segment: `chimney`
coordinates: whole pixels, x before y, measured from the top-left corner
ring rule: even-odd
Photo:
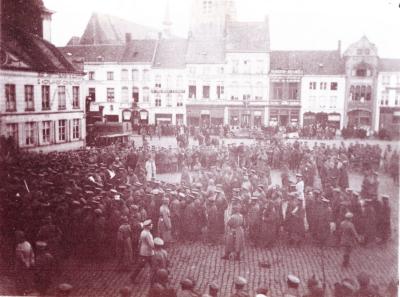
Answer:
[[[131,33],[125,33],[125,43],[128,44],[132,41],[132,38]]]
[[[47,40],[47,41],[51,42],[51,31],[52,15],[54,12],[47,9],[48,8],[42,7],[41,13],[42,23],[42,35],[43,39]]]
[[[341,53],[341,40],[338,40],[338,48],[337,50],[340,56]]]

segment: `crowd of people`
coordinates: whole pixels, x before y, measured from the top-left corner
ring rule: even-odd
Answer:
[[[148,147],[111,146],[106,148],[45,154],[21,153],[3,158],[0,180],[1,255],[14,261],[17,294],[23,294],[34,288],[44,295],[52,285],[53,272],[60,271],[62,261],[71,255],[87,257],[97,261],[115,257],[118,271],[130,271],[133,283],[141,270],[148,264],[151,268],[151,288],[148,296],[194,296],[195,279],[183,279],[178,293],[168,287],[168,246],[177,241],[204,241],[214,244],[224,243],[225,249],[222,259],[240,261],[246,240],[252,245],[268,248],[278,244],[302,245],[309,238],[317,245],[323,247],[329,244],[343,248],[342,266],[346,268],[351,264],[350,255],[356,245],[385,244],[391,237],[391,213],[388,195],[378,193],[378,168],[393,171],[393,160],[397,160],[397,172],[393,177],[398,179],[398,154],[390,148],[386,149],[381,160],[379,147],[362,144],[331,146],[322,143],[309,147],[306,143],[274,141],[255,145],[239,145],[201,146],[179,150]],[[362,189],[349,189],[348,170],[356,163],[365,173]],[[177,183],[161,182],[155,179],[158,172],[182,170],[181,181]],[[297,276],[291,276],[288,280],[288,296],[299,296]],[[282,169],[280,185],[272,185],[270,168]],[[245,296],[242,290],[246,283],[243,278],[235,283],[238,287],[237,296]],[[368,296],[380,296],[377,289],[367,283]],[[354,292],[365,290],[361,282],[359,288],[353,283]],[[338,284],[338,290],[349,287],[344,279],[344,284]],[[172,154],[160,159],[160,154],[165,151]],[[291,172],[296,172],[296,180],[291,180]],[[361,295],[337,295],[342,296],[365,296]]]

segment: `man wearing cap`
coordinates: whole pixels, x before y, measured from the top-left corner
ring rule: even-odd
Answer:
[[[53,257],[50,253],[46,251],[47,247],[47,243],[39,240],[36,244],[36,256],[34,268],[35,281],[36,287],[38,291],[41,295],[46,295],[47,292],[52,283],[52,276],[54,272],[53,269]]]
[[[391,210],[389,202],[389,196],[387,195],[382,195],[382,205],[380,213],[378,217],[378,236],[381,238],[380,243],[383,244],[387,242],[390,238],[391,232]]]
[[[300,280],[297,276],[290,274],[287,277],[287,290],[284,292],[283,297],[299,297],[301,296],[299,290]]]
[[[153,225],[151,220],[147,220],[143,222],[143,229],[140,235],[139,242],[139,255],[140,257],[132,274],[131,273],[131,278],[132,282],[135,282],[137,276],[140,272],[145,266],[146,264],[150,264],[151,266],[151,259],[154,254],[154,244],[153,235],[151,234],[151,230]]]
[[[235,253],[235,260],[240,260],[240,254],[244,247],[244,234],[243,227],[244,221],[243,217],[240,213],[240,207],[234,205],[233,210],[233,214],[229,218],[227,222],[226,238],[225,247],[225,254],[221,259],[228,260],[231,253]]]
[[[214,194],[207,199],[206,207],[207,221],[207,232],[209,242],[213,244],[216,244],[218,240],[218,210],[215,201],[216,199]]]
[[[346,268],[347,267],[349,266],[350,260],[350,255],[352,250],[356,244],[357,240],[359,242],[361,239],[357,233],[353,223],[352,224],[353,213],[349,212],[345,214],[345,219],[341,222],[340,226],[341,232],[341,245],[344,249],[343,260],[342,266]]]
[[[247,280],[243,277],[239,276],[235,278],[234,284],[234,288],[235,292],[230,296],[232,297],[250,297],[250,295],[244,289],[247,283]]]
[[[118,265],[121,270],[128,271],[132,263],[133,252],[132,247],[132,237],[131,239],[132,232],[131,228],[128,222],[128,217],[121,217],[122,224],[118,227],[117,240],[117,251]]]
[[[157,270],[162,269],[168,270],[169,263],[167,251],[163,248],[164,246],[164,242],[161,238],[157,237],[154,240],[154,254],[151,260],[152,264],[151,265],[153,273],[152,274],[152,282],[156,281],[155,280],[155,277]]]
[[[260,230],[261,214],[260,206],[258,202],[258,198],[254,196],[251,199],[249,210],[247,215],[247,219],[249,235],[250,239],[255,246],[258,242],[258,238],[260,234]]]
[[[199,296],[201,295],[194,291],[194,287],[195,285],[194,281],[190,278],[185,278],[180,282],[181,288],[182,289],[178,292],[177,297],[201,297]]]
[[[155,274],[154,282],[151,287],[147,296],[150,297],[177,297],[176,290],[170,287],[169,280],[169,275],[167,270],[165,269],[158,269]]]

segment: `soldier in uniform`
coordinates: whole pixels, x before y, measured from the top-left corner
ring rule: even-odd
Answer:
[[[247,283],[247,281],[244,277],[238,276],[235,280],[234,284],[234,288],[235,292],[230,296],[232,297],[250,297],[250,295],[244,289]]]
[[[139,242],[139,253],[140,257],[132,274],[131,273],[131,278],[132,282],[135,282],[137,276],[140,272],[145,266],[146,264],[150,264],[151,266],[151,259],[154,254],[154,244],[153,235],[151,234],[151,230],[153,225],[151,220],[147,220],[143,222],[143,229],[140,235]]]
[[[391,209],[389,203],[389,196],[387,195],[382,195],[382,205],[379,217],[378,218],[378,235],[381,239],[380,243],[385,243],[390,239],[391,231]]]
[[[243,249],[244,245],[244,233],[243,229],[244,221],[243,217],[240,213],[240,207],[234,205],[232,214],[229,218],[227,222],[226,238],[225,247],[225,254],[221,259],[228,260],[231,253],[235,253],[235,260],[240,260],[240,254]]]
[[[251,240],[253,244],[257,244],[260,231],[260,219],[261,215],[260,206],[258,202],[258,198],[256,197],[252,197],[251,199],[251,203],[250,208],[248,212],[247,219],[250,240]]]
[[[177,297],[176,290],[170,287],[169,280],[169,275],[167,270],[165,269],[158,269],[155,274],[155,278],[152,287],[151,287],[147,296],[150,297]]]
[[[195,293],[194,287],[195,285],[193,280],[189,278],[184,278],[180,283],[181,287],[181,291],[179,291],[177,297],[200,297],[200,293],[199,295],[196,291]]]
[[[166,244],[172,241],[172,231],[171,216],[169,206],[169,199],[167,198],[163,198],[162,200],[162,204],[160,208],[159,218],[158,223],[158,229],[159,235],[163,240]]]
[[[350,258],[351,252],[354,247],[356,244],[356,242],[361,240],[352,222],[353,214],[349,212],[345,214],[345,219],[341,222],[340,226],[341,232],[341,245],[344,250],[342,267],[348,267],[350,263]]]
[[[52,255],[46,251],[47,247],[47,243],[39,240],[36,244],[36,256],[34,270],[36,287],[38,291],[41,295],[46,295],[47,292],[52,283],[53,268],[53,264],[54,260]]]
[[[132,237],[131,239],[132,232],[131,228],[128,222],[128,217],[122,217],[122,223],[118,229],[117,238],[117,250],[118,266],[120,266],[120,269],[125,271],[129,270],[130,266],[132,263],[133,252],[132,245]]]
[[[151,265],[153,273],[152,274],[152,282],[154,282],[156,277],[156,272],[160,269],[164,269],[168,271],[169,262],[168,255],[167,251],[163,248],[164,244],[164,241],[160,238],[156,237],[154,240],[154,254],[151,259]]]

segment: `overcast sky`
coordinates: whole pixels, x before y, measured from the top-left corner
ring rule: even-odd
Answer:
[[[249,21],[258,21],[263,20],[267,14],[270,20],[270,30],[271,46],[272,50],[315,49],[327,50],[337,48],[337,41],[342,39],[342,48],[344,49],[350,44],[365,35],[378,46],[379,56],[390,58],[400,58],[400,10],[399,6],[400,0],[253,0],[236,0],[238,20]],[[90,17],[93,12],[105,13],[123,18],[139,24],[147,25],[161,29],[167,0],[44,0],[46,7],[54,11],[52,29],[52,41],[58,46],[64,46],[72,36],[81,36]],[[188,29],[192,0],[170,0],[170,13],[173,24],[172,30],[174,34],[185,37]]]

